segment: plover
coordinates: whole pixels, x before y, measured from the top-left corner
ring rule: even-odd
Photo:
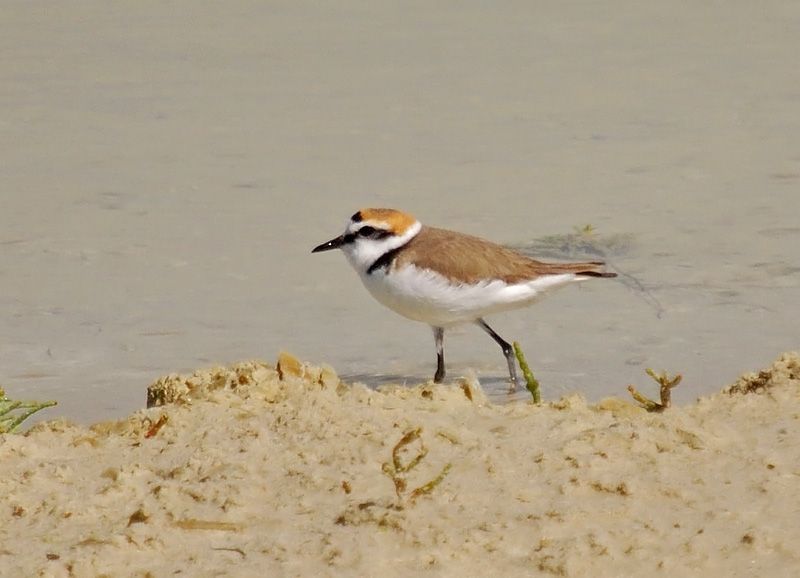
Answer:
[[[546,263],[534,260],[505,247],[474,236],[423,225],[411,215],[395,209],[374,208],[357,211],[350,219],[343,234],[314,248],[311,253],[341,249],[367,289],[377,301],[404,317],[430,325],[433,330],[437,355],[437,367],[433,382],[440,383],[446,375],[443,342],[445,329],[464,323],[476,323],[499,344],[507,361],[512,391],[517,385],[516,362],[512,346],[495,332],[483,319],[488,315],[529,305],[539,299],[544,293],[569,284],[592,278],[616,277],[616,273],[605,271],[603,262],[559,263]]]

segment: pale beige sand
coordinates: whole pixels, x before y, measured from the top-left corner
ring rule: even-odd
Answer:
[[[124,421],[85,427],[52,421],[27,434],[0,437],[0,575],[39,576],[291,576],[333,575],[392,576],[796,576],[800,574],[800,490],[800,355],[784,354],[768,371],[742,379],[736,388],[750,393],[723,393],[659,414],[649,414],[622,400],[607,400],[593,407],[577,396],[539,407],[525,403],[490,405],[477,385],[398,387],[379,392],[340,383],[332,371],[303,366],[301,378],[284,362],[283,380],[272,366],[252,362],[161,380],[160,390],[183,401],[139,412]],[[422,453],[418,465],[392,479],[392,450],[405,434],[420,427],[420,436],[398,454],[401,466]],[[445,476],[425,494],[424,485],[444,472]]]

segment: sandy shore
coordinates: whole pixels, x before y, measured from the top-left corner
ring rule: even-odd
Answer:
[[[800,477],[800,355],[788,352],[762,373],[743,376],[731,390],[659,414],[649,413],[622,399],[607,399],[594,406],[575,396],[538,407],[527,403],[490,405],[477,383],[372,389],[340,382],[332,369],[293,364],[287,356],[279,367],[255,362],[165,378],[150,386],[151,403],[163,405],[137,412],[126,420],[85,427],[58,421],[38,425],[29,434],[0,436],[0,574],[24,576],[290,576],[335,575],[428,576],[796,576],[800,571],[800,519],[797,500]]]

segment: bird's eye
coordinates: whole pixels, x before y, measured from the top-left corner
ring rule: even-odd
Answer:
[[[360,228],[358,232],[359,236],[364,237],[370,237],[374,235],[376,231],[377,230],[373,227],[369,226],[365,226]]]

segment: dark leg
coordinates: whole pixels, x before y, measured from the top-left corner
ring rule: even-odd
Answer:
[[[475,322],[485,331],[500,345],[507,360],[511,383],[511,392],[515,391],[517,386],[516,361],[512,346],[498,335],[483,319],[479,319]]]
[[[443,343],[444,329],[440,327],[433,327],[435,341],[437,354],[437,369],[434,378],[434,383],[441,383],[446,375],[443,349]]]

